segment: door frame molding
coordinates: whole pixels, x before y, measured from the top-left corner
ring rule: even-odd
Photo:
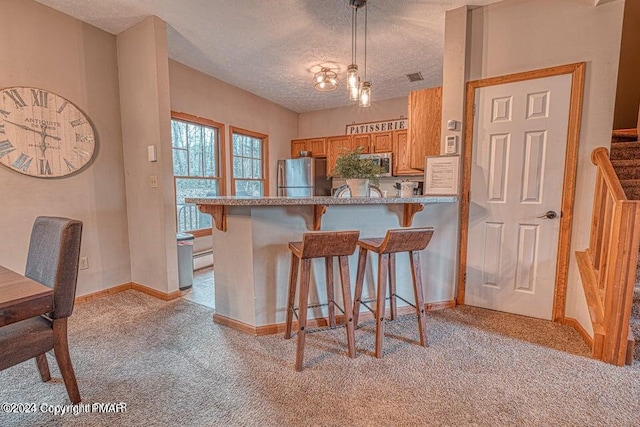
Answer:
[[[572,78],[566,149],[565,167],[564,171],[559,235],[552,320],[559,323],[564,320],[572,227],[576,177],[577,173],[579,143],[585,80],[586,62],[576,63],[507,75],[470,81],[466,85],[465,122],[460,219],[458,278],[456,302],[459,306],[465,303],[465,295],[468,240],[468,231],[471,177],[471,165],[473,142],[475,93],[478,88],[550,77],[567,74],[571,74]]]

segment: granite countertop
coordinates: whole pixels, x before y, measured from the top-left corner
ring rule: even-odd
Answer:
[[[376,205],[399,204],[421,204],[444,203],[450,203],[458,201],[458,196],[418,196],[406,198],[396,197],[389,197],[385,198],[375,197],[366,197],[338,198],[330,196],[304,197],[258,197],[216,196],[218,197],[191,198],[187,198],[185,202],[200,205],[243,206],[275,206],[298,205]]]

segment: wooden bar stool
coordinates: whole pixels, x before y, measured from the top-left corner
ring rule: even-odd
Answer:
[[[295,369],[302,372],[306,329],[311,263],[312,258],[325,258],[327,303],[329,318],[329,325],[332,327],[336,325],[334,305],[344,312],[348,347],[348,353],[351,358],[356,357],[354,329],[352,315],[352,304],[348,256],[354,253],[358,242],[359,231],[341,231],[339,232],[324,232],[304,233],[302,242],[289,242],[289,248],[291,252],[291,264],[287,305],[285,339],[289,339],[291,335],[293,317],[295,313],[298,320],[297,349]],[[336,255],[339,260],[339,266],[343,297],[345,307],[343,311],[334,301],[333,288],[333,259]],[[301,261],[301,272],[298,309],[294,308],[299,262]],[[320,304],[312,307],[322,306],[326,304]],[[299,309],[299,314],[295,312]]]
[[[416,308],[420,339],[420,343],[423,347],[427,346],[425,317],[419,251],[425,249],[434,232],[433,226],[424,228],[402,229],[388,230],[384,238],[378,238],[362,239],[357,243],[360,248],[359,253],[353,314],[354,324],[357,328],[360,306],[361,304],[374,313],[376,321],[376,333],[375,356],[381,359],[383,352],[384,324],[385,319],[386,281],[388,275],[389,284],[391,320],[395,320],[397,316],[397,309],[396,298],[399,298],[408,304]],[[413,282],[415,306],[396,294],[396,269],[395,254],[399,252],[408,252],[409,256]],[[375,300],[362,301],[361,298],[368,251],[378,253],[378,275],[377,304],[375,312],[366,304]]]

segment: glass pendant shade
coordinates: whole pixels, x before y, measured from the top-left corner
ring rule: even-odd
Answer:
[[[363,82],[361,86],[360,91],[359,106],[362,107],[369,107],[371,104],[371,82]]]
[[[360,95],[360,80],[358,77],[356,80],[356,85],[352,87],[349,87],[349,99],[352,101],[359,101]]]
[[[331,91],[337,88],[338,82],[337,78],[337,74],[329,68],[323,67],[319,72],[315,73],[314,78],[314,86],[317,90],[322,91]]]
[[[358,88],[359,84],[358,70],[358,66],[355,64],[353,64],[348,66],[347,71],[347,87],[350,92],[351,92],[353,88]]]

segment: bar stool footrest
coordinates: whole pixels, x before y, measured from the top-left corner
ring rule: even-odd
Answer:
[[[342,314],[346,314],[342,307],[338,305],[335,301],[329,301],[328,303],[324,303],[311,305],[307,306],[308,310],[310,308],[317,308],[322,307],[329,306],[329,304],[333,304]],[[294,315],[298,320],[298,313],[299,307],[295,307],[291,310],[293,310]]]
[[[359,300],[360,304],[364,305],[371,311],[373,310],[367,305],[365,305],[378,300],[374,298],[375,299]],[[410,306],[416,309],[416,305],[413,304],[402,297],[396,294],[391,295],[398,298]],[[385,300],[389,300],[392,298],[390,297],[386,297]]]
[[[305,329],[305,333],[310,334],[310,333],[325,332],[325,331],[337,329],[346,327],[346,324],[339,324],[335,326],[326,326],[313,328],[309,328]]]
[[[418,308],[414,304],[408,301],[402,297],[396,294],[393,294],[394,297],[398,298],[410,306],[414,308]]]
[[[368,300],[359,300],[358,302],[371,312],[375,314],[375,311],[367,304],[377,301],[377,299],[370,299]]]
[[[356,302],[358,302],[362,305],[373,314],[375,315],[375,310],[374,310],[367,304],[369,304],[378,300],[374,298],[372,299],[360,300]],[[413,304],[400,296],[396,294],[391,295],[398,298],[410,306],[416,309],[416,305]],[[386,297],[385,300],[389,300],[392,298],[390,297]],[[385,320],[390,320],[387,318],[385,318]]]

